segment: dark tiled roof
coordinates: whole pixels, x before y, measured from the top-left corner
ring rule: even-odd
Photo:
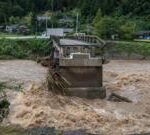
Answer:
[[[149,34],[150,34],[150,31],[140,31],[134,34],[138,35]]]

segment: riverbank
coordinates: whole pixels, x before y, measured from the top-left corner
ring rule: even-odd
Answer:
[[[133,41],[108,41],[104,50],[104,55],[105,57],[110,59],[113,60],[150,60],[150,42]]]
[[[8,59],[6,60],[13,59],[36,59],[38,57],[42,57],[50,55],[50,52],[51,48],[50,43],[48,39],[44,40],[46,39],[25,39],[27,40],[22,39],[18,39],[10,40],[12,39],[7,39],[3,38],[5,39],[0,39],[0,58],[1,60]]]

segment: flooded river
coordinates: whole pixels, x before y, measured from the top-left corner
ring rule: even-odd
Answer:
[[[10,94],[11,106],[11,111],[9,116],[7,120],[9,124],[14,125],[19,125],[23,128],[48,127],[55,127],[55,128],[63,131],[85,129],[87,132],[99,135],[123,135],[150,133],[150,68],[150,61],[112,61],[108,64],[104,66],[104,84],[107,90],[107,96],[114,92],[120,95],[128,98],[133,101],[132,103],[116,102],[108,101],[107,99],[103,100],[98,99],[92,100],[82,99],[74,97],[71,98],[67,97],[53,95],[52,93],[48,92],[44,84],[39,83],[39,78],[34,78],[34,74],[37,76],[42,74],[41,80],[43,80],[43,74],[46,75],[46,69],[40,68],[39,65],[34,64],[31,62],[30,64],[26,61],[29,65],[31,64],[34,70],[30,70],[30,75],[26,72],[28,72],[27,67],[18,66],[18,70],[23,72],[22,78],[23,78],[28,74],[29,76],[32,75],[32,80],[29,81],[25,80],[25,84],[27,82],[29,88],[25,87],[23,92],[17,92],[14,94]],[[3,70],[0,65],[0,70],[1,74],[0,79],[7,78],[7,76],[4,77],[3,72],[4,67],[10,64],[4,65]],[[15,67],[11,67],[11,73],[14,73],[12,71]],[[39,73],[35,73],[37,68]],[[18,81],[21,80],[19,77]]]

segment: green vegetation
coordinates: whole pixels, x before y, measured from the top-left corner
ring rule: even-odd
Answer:
[[[9,113],[9,109],[10,103],[7,99],[7,96],[5,91],[4,91],[7,87],[7,86],[6,82],[0,82],[0,122],[2,122],[4,118],[6,118],[7,117]]]
[[[150,43],[150,40],[148,39],[137,39],[133,41],[142,42]]]
[[[1,59],[8,58],[8,59],[13,58],[22,59],[35,58],[39,56],[44,56],[49,55],[50,51],[50,45],[48,41],[46,40],[37,39],[23,40],[14,40],[4,39],[0,39],[0,53]]]
[[[95,28],[95,31],[97,35],[106,39],[107,38],[111,38],[111,35],[117,33],[118,32],[117,29],[118,31],[118,26],[115,22],[115,19],[112,19],[111,17],[105,16],[107,17],[102,17],[99,21],[94,24]]]
[[[20,128],[22,127],[14,126],[7,126],[9,127],[0,126],[0,131],[1,135],[25,135],[24,130],[25,129]]]
[[[22,84],[10,85],[9,83],[5,82],[0,82],[0,124],[2,122],[5,117],[6,119],[9,113],[9,109],[10,103],[7,98],[6,90],[10,90],[21,91],[22,89]]]
[[[110,47],[112,48],[109,48],[109,45],[107,49],[106,47],[106,51],[108,51],[109,49],[110,53],[114,54],[112,53],[119,54],[126,53],[128,55],[128,59],[132,54],[137,54],[143,56],[143,59],[146,59],[149,55],[150,57],[150,43],[142,42],[130,42],[118,41],[120,42],[116,42],[112,43],[115,44]]]
[[[79,16],[79,28],[80,32],[85,32],[88,34],[95,34],[102,38],[107,39],[111,39],[114,35],[118,37],[118,39],[130,41],[134,38],[134,35],[137,31],[150,30],[150,1],[146,0],[122,0],[118,1],[114,0],[31,0],[0,0],[0,24],[4,26],[4,25],[15,24],[26,24],[30,29],[33,33],[45,31],[45,20],[38,21],[36,16],[47,16],[52,18],[48,22],[48,27],[54,26],[55,27],[68,27],[75,28],[77,13]],[[18,59],[27,58],[33,58],[33,57],[49,55],[50,50],[50,46],[48,45],[48,41],[44,41],[35,39],[27,41],[19,40],[13,40],[0,39],[0,59],[6,58],[20,58]],[[118,50],[123,51],[127,51],[145,55],[149,55],[149,44],[132,42],[132,43],[118,44]],[[0,34],[1,38],[5,36],[5,34]]]
[[[10,37],[14,37],[18,36],[18,35],[10,33],[4,33],[0,32],[0,38]]]
[[[0,59],[36,59],[36,58],[41,56],[42,57],[49,55],[51,50],[51,47],[48,41],[39,39],[21,40],[17,40],[1,39],[0,42]],[[110,51],[110,53],[116,53],[120,54],[124,53],[128,54],[128,56],[129,58],[131,54],[138,54],[143,56],[143,58],[147,58],[145,57],[150,56],[150,43],[147,41],[142,41],[138,42],[134,41],[115,41],[114,40],[113,45],[109,45],[107,46],[105,52]],[[97,53],[100,51],[98,50],[96,51],[98,51]],[[0,86],[1,88],[1,83]],[[16,89],[18,89],[17,87]]]
[[[9,109],[10,103],[7,98],[6,90],[10,90],[21,91],[22,89],[22,85],[21,84],[17,84],[12,86],[6,82],[0,82],[0,124],[2,122],[5,117],[6,119],[9,113]]]
[[[40,127],[32,128],[24,129],[21,127],[17,125],[14,125],[10,126],[0,126],[0,131],[1,135],[67,135],[65,134],[70,135],[78,135],[76,134],[83,135],[91,135],[89,132],[89,134],[82,130],[70,131],[60,131],[52,127],[53,128],[49,127]]]
[[[9,82],[0,82],[0,92],[4,93],[5,95],[5,90],[8,89],[9,90],[22,91],[23,88],[22,87],[23,84],[19,83],[15,83],[17,84],[13,83],[13,85],[8,83]]]
[[[120,1],[114,0],[31,0],[0,0],[0,24],[6,25],[11,24],[25,24],[29,27],[32,32],[41,32],[45,30],[45,21],[37,21],[36,16],[48,16],[52,18],[48,22],[48,27],[54,26],[55,27],[71,27],[75,28],[75,21],[77,13],[79,14],[80,28],[80,32],[86,32],[89,34],[96,34],[104,38],[111,38],[111,35],[118,34],[119,38],[129,40],[133,38],[133,34],[137,31],[144,30],[150,30],[150,22],[149,24],[150,16],[150,1],[146,0],[118,0]],[[63,19],[60,24],[59,19]]]
[[[0,82],[0,92],[3,92],[4,89],[7,88],[6,82]]]
[[[149,25],[148,20],[143,17],[139,18],[134,18],[134,17],[131,19],[126,16],[119,16],[121,17],[115,16],[101,16],[100,18],[100,13],[97,13],[97,15],[94,20],[94,28],[95,32],[97,35],[106,39],[110,39],[112,35],[116,35],[116,33],[119,37],[119,39],[128,40],[132,40],[134,38],[134,34],[138,31],[149,30],[150,28],[150,23]],[[98,18],[100,19],[95,19]]]

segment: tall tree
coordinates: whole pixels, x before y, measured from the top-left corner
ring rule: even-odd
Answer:
[[[93,21],[93,25],[95,25],[101,20],[102,16],[102,14],[101,9],[98,9],[97,13]]]

